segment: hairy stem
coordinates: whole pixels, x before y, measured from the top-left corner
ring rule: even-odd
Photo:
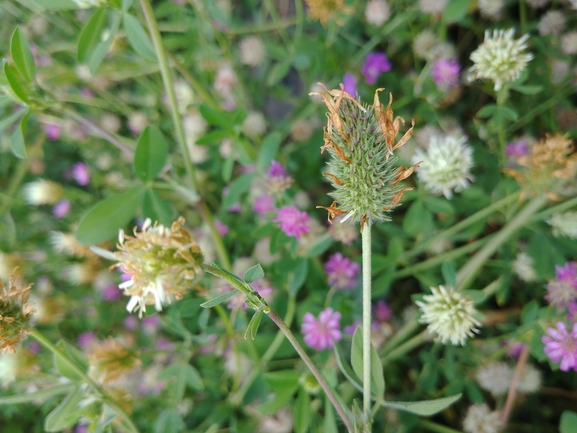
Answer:
[[[368,431],[371,430],[370,426],[371,422],[370,418],[371,406],[371,226],[370,222],[364,225],[362,232],[362,296],[363,316],[362,320],[363,350],[363,411],[366,418],[365,421],[368,427]]]

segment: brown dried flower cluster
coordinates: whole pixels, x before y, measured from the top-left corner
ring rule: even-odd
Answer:
[[[316,94],[321,96],[328,110],[327,117],[327,125],[324,131],[324,143],[321,149],[321,153],[327,150],[332,156],[329,166],[332,171],[323,173],[331,182],[336,191],[330,194],[335,200],[329,207],[317,206],[329,211],[329,221],[338,215],[345,215],[341,222],[352,221],[361,223],[361,230],[366,222],[391,220],[386,214],[398,205],[404,193],[412,188],[398,185],[412,174],[419,163],[409,167],[395,167],[396,158],[393,152],[402,146],[411,138],[414,126],[414,122],[399,141],[394,143],[404,121],[400,116],[395,118],[391,107],[392,94],[386,107],[379,101],[379,93],[385,89],[376,89],[373,105],[364,106],[344,90],[341,84],[341,89],[327,90]]]
[[[336,17],[339,15],[347,15],[352,13],[355,10],[349,6],[344,5],[344,0],[306,0],[307,9],[307,13],[310,18],[320,21],[324,26],[329,19],[333,19],[337,24],[342,25],[343,21]]]
[[[564,189],[571,187],[571,183],[575,183],[577,175],[577,153],[571,140],[560,134],[552,135],[548,135],[540,141],[532,145],[528,155],[519,157],[516,161],[519,167],[503,170],[524,186],[527,192],[534,195],[544,191],[551,200],[560,200]]]
[[[135,368],[140,366],[141,362],[138,357],[138,353],[128,349],[116,340],[110,338],[102,342],[95,344],[90,348],[90,352],[88,356],[92,369],[91,375],[105,386],[121,378]]]
[[[28,302],[29,292],[32,285],[24,286],[21,281],[13,274],[10,278],[8,288],[0,280],[0,347],[3,355],[7,352],[15,353],[14,345],[31,333],[29,329],[29,322],[31,317],[36,311],[33,307],[33,303]]]

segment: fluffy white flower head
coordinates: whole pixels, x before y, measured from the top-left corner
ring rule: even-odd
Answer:
[[[473,180],[470,170],[473,165],[472,149],[466,142],[468,138],[463,137],[433,135],[430,140],[429,145],[427,150],[417,149],[411,161],[413,164],[422,161],[420,166],[416,170],[419,179],[425,184],[426,188],[436,194],[442,194],[448,199],[452,198],[453,191],[458,192],[469,186],[469,181]]]
[[[529,282],[537,281],[538,277],[535,271],[534,266],[534,259],[524,252],[520,252],[517,256],[512,265],[513,270],[522,281]]]
[[[500,420],[500,412],[496,411],[491,411],[489,407],[485,404],[478,405],[474,405],[469,407],[467,414],[463,422],[463,430],[467,433],[497,433],[501,431],[502,423]]]
[[[376,26],[381,26],[390,18],[391,14],[390,8],[388,4],[385,0],[372,0],[367,3],[365,11],[365,15],[367,22]]]
[[[494,30],[492,36],[488,29],[485,32],[485,41],[472,53],[470,57],[474,64],[470,69],[470,79],[489,79],[495,83],[494,90],[497,91],[502,87],[504,83],[517,79],[525,68],[528,62],[533,58],[532,54],[523,52],[527,47],[526,41],[529,37],[528,33],[524,35],[519,39],[514,39],[514,29],[502,30]]]
[[[508,392],[513,376],[513,369],[507,364],[503,362],[494,362],[482,367],[477,371],[476,378],[481,388],[490,392],[494,397],[504,395]]]
[[[240,42],[239,46],[240,56],[241,62],[246,65],[255,67],[260,65],[266,57],[266,51],[265,46],[261,38],[254,36],[248,36]]]
[[[62,186],[52,181],[41,179],[25,184],[23,190],[24,197],[28,204],[35,205],[52,205],[57,203],[62,198],[63,192]]]
[[[436,340],[446,345],[449,341],[454,345],[464,345],[467,337],[473,337],[481,323],[474,317],[477,312],[470,297],[463,295],[451,287],[446,288],[442,285],[438,287],[431,287],[432,294],[424,296],[423,301],[415,301],[422,312],[419,322],[428,324],[428,329],[431,334],[437,335]]]

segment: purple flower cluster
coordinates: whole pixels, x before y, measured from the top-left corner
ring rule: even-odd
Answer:
[[[332,308],[327,308],[320,313],[318,320],[308,311],[304,316],[301,331],[304,335],[304,342],[310,347],[316,350],[331,349],[335,341],[339,341],[342,337],[339,323],[341,314],[332,310]]]
[[[356,97],[357,95],[357,80],[355,76],[351,73],[348,72],[344,74],[343,79],[343,83],[344,91],[351,95],[351,96]]]
[[[288,174],[285,168],[277,161],[273,160],[270,166],[265,175],[265,183],[268,193],[272,195],[276,194],[280,194],[286,190],[291,186],[292,182],[292,178]]]
[[[546,286],[547,292],[545,298],[551,305],[561,309],[571,310],[571,307],[577,302],[577,262],[568,262],[561,266],[555,266],[556,278],[548,283]]]
[[[555,328],[551,328],[547,329],[547,335],[542,337],[542,341],[545,345],[544,351],[554,364],[560,362],[560,370],[567,371],[572,368],[577,372],[577,323],[574,323],[570,332],[564,322],[558,322]]]
[[[353,289],[357,283],[357,278],[360,272],[360,265],[357,263],[352,261],[348,258],[343,257],[342,253],[337,253],[330,256],[328,261],[324,265],[328,278],[328,282],[330,286],[333,286],[337,289]]]
[[[310,218],[305,211],[300,211],[294,206],[285,206],[278,210],[277,211],[277,216],[273,221],[278,223],[278,227],[287,235],[298,239],[309,231],[310,227],[309,224]]]
[[[447,90],[458,85],[459,84],[460,66],[456,58],[442,58],[433,62],[431,69],[431,75],[437,87],[443,90]]]
[[[367,84],[371,85],[375,84],[380,75],[385,72],[391,70],[392,65],[385,53],[379,52],[374,52],[367,55],[361,71],[364,77]]]

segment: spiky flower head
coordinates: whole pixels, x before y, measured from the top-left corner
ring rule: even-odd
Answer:
[[[464,345],[467,337],[473,337],[478,331],[478,327],[482,324],[474,317],[477,313],[472,300],[469,296],[465,296],[451,287],[446,288],[442,285],[438,287],[431,287],[432,294],[423,296],[423,301],[415,301],[422,312],[419,322],[428,324],[428,329],[431,334],[436,334],[437,340],[444,344],[450,341],[454,345]]]
[[[172,299],[180,300],[188,289],[201,278],[203,272],[202,268],[203,258],[201,251],[195,239],[191,237],[190,233],[181,228],[185,221],[182,216],[169,228],[157,223],[153,226],[150,219],[146,219],[140,232],[134,227],[134,237],[125,235],[122,229],[119,234],[118,252],[112,253],[97,247],[91,247],[92,250],[103,257],[119,261],[112,267],[117,267],[130,278],[119,286],[130,299],[127,306],[128,312],[139,311],[139,318],[144,313],[147,305],[154,305],[157,311],[162,311],[162,305],[169,304]]]
[[[508,174],[515,178],[524,188],[526,192],[533,195],[546,192],[548,197],[553,200],[559,200],[564,189],[574,185],[577,174],[577,153],[574,153],[574,145],[567,137],[559,134],[552,136],[548,134],[544,140],[531,144],[528,155],[517,158],[518,168],[503,170]]]
[[[3,355],[7,352],[15,353],[14,345],[31,333],[29,329],[29,323],[31,316],[37,311],[32,307],[33,303],[28,302],[29,292],[32,285],[24,286],[19,278],[13,274],[10,278],[8,288],[0,279],[0,347]]]
[[[502,30],[494,30],[492,36],[489,30],[485,30],[485,41],[472,53],[470,57],[474,64],[469,70],[471,79],[489,79],[495,83],[494,90],[496,91],[500,90],[504,83],[516,80],[524,69],[529,61],[533,58],[532,54],[523,52],[527,47],[526,41],[530,36],[526,34],[519,39],[513,39],[514,29]]]
[[[399,117],[394,118],[392,107],[392,94],[387,108],[381,104],[378,95],[382,88],[376,90],[373,105],[363,105],[344,90],[342,84],[340,90],[327,90],[320,93],[329,111],[327,115],[328,121],[324,133],[324,144],[321,148],[321,153],[327,150],[331,157],[329,164],[329,171],[322,174],[329,179],[335,191],[328,194],[336,200],[329,207],[317,206],[326,209],[329,213],[329,221],[337,215],[345,215],[341,221],[360,222],[362,231],[364,224],[379,221],[389,221],[388,212],[398,205],[404,193],[413,188],[403,187],[399,183],[410,176],[419,163],[408,168],[395,166],[397,159],[392,153],[407,142],[412,135],[414,124],[395,145],[396,137],[404,120]]]
[[[427,150],[417,149],[412,159],[412,162],[422,161],[417,171],[418,178],[424,183],[426,188],[437,194],[443,194],[447,199],[451,199],[454,191],[458,192],[469,186],[469,183],[473,178],[470,171],[474,163],[472,156],[473,152],[472,148],[468,145],[466,137],[446,136],[435,135],[431,137]]]

